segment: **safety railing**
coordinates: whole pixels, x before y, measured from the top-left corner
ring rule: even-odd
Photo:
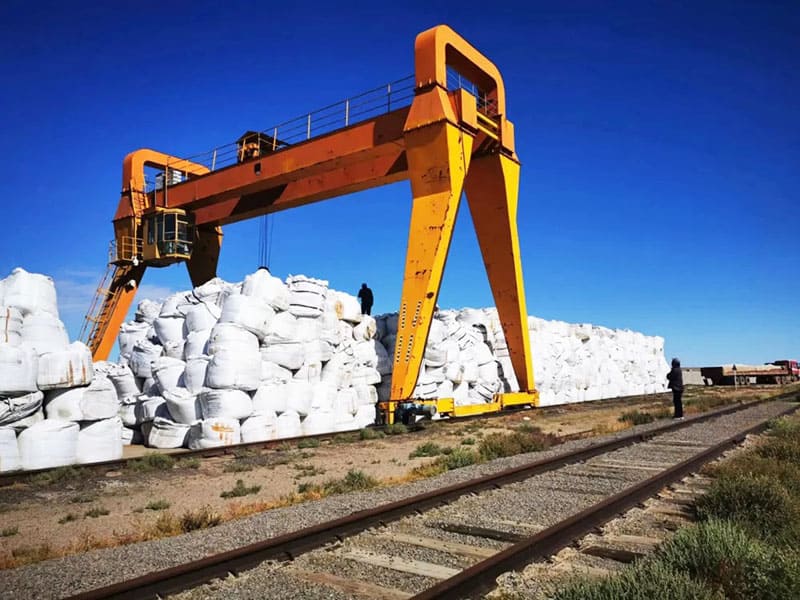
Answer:
[[[232,165],[252,156],[259,156],[279,150],[410,105],[415,93],[415,76],[409,76],[298,117],[264,130],[249,132],[236,141],[216,147],[209,151],[180,159],[205,166],[213,171]],[[473,83],[452,70],[448,69],[447,90],[464,89],[476,97],[479,112],[493,119],[497,114],[496,103]],[[166,181],[168,187],[180,182],[170,175],[157,182],[149,180],[147,192],[160,188],[162,181]]]
[[[109,247],[109,263],[115,263],[121,261],[130,262],[141,257],[142,253],[143,239],[126,236],[123,236],[118,240],[111,240]]]

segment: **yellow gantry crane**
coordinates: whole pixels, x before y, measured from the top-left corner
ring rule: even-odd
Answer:
[[[451,28],[441,25],[418,34],[415,44],[415,75],[412,81],[399,81],[263,132],[247,132],[232,145],[220,147],[198,158],[182,159],[145,148],[130,153],[123,162],[122,196],[114,220],[115,236],[107,274],[83,327],[95,360],[107,359],[146,269],[185,261],[193,286],[201,285],[216,275],[223,225],[407,179],[413,198],[392,379],[391,401],[380,404],[388,423],[399,405],[433,405],[442,414],[460,415],[494,411],[510,405],[538,405],[534,381],[516,220],[520,166],[514,147],[514,129],[506,114],[505,88],[498,68]],[[492,404],[456,407],[452,399],[417,400],[413,398],[463,190],[466,196],[520,392],[497,394]],[[161,182],[155,189],[149,189],[144,170],[158,170]]]

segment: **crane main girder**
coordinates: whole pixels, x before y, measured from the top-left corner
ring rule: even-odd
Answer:
[[[499,72],[493,64],[447,26],[439,26],[418,35],[415,46],[416,86],[412,105],[213,172],[197,164],[146,149],[131,153],[123,163],[123,195],[114,220],[117,240],[139,233],[143,216],[159,207],[184,210],[193,216],[196,227],[194,250],[187,264],[194,286],[214,277],[222,239],[222,225],[408,179],[413,199],[392,381],[392,402],[412,398],[423,357],[462,194],[466,194],[489,280],[521,393],[507,395],[510,403],[536,404],[539,396],[535,390],[516,220],[520,166],[514,150],[513,125],[506,119],[504,86]],[[92,347],[95,359],[106,358],[122,317],[128,310],[134,294],[126,293],[114,298],[115,304],[100,311],[109,324]],[[188,180],[145,194],[143,169],[146,165],[185,172]],[[447,67],[454,68],[485,92],[480,101],[462,89],[447,91]]]

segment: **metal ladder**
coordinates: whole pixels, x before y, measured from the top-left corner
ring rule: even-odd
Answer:
[[[108,262],[107,268],[97,288],[89,310],[86,316],[79,336],[94,354],[95,348],[107,325],[109,317],[113,312],[119,299],[121,288],[117,287],[113,292],[110,285],[117,278],[118,266]]]

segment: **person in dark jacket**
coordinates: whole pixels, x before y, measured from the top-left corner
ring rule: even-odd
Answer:
[[[361,303],[362,314],[369,315],[371,314],[371,310],[374,300],[372,290],[368,287],[366,283],[362,283],[361,289],[359,291],[357,296]]]
[[[673,392],[674,415],[673,419],[683,419],[683,415],[682,396],[684,388],[681,368],[679,358],[673,358],[671,371],[667,374],[668,386]]]

